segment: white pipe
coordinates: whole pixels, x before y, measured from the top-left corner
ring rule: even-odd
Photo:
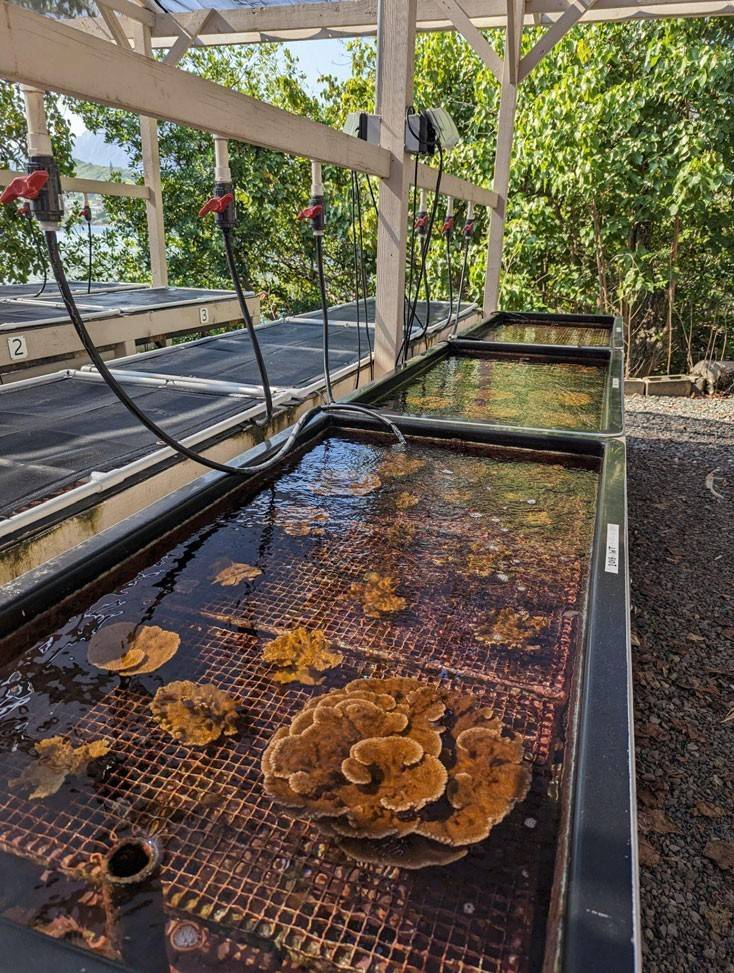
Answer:
[[[425,188],[420,190],[419,212],[427,212],[427,197]]]
[[[29,156],[50,156],[52,152],[51,143],[48,131],[44,101],[44,92],[31,86],[21,85],[21,89],[25,104],[25,112],[27,128],[27,146]]]
[[[324,196],[324,189],[322,175],[322,166],[320,162],[312,161],[311,166],[312,174],[311,197]]]
[[[453,217],[454,213],[454,198],[450,196],[447,199],[446,213],[446,217],[449,218]]]
[[[215,183],[229,183],[232,181],[228,146],[228,141],[225,136],[214,135],[215,167]]]
[[[467,209],[466,220],[468,223],[474,219],[474,203],[470,200],[467,205]]]

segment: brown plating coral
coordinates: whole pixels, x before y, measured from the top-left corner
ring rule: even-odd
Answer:
[[[578,407],[590,405],[594,402],[594,397],[589,392],[573,391],[563,391],[558,395],[558,400],[561,405],[572,407]]]
[[[266,643],[263,649],[263,660],[274,664],[280,668],[272,677],[274,681],[284,683],[299,682],[305,685],[318,685],[323,681],[320,674],[341,664],[343,657],[341,653],[332,651],[331,644],[322,630],[309,630],[304,627],[298,627]]]
[[[383,576],[376,572],[369,572],[365,575],[364,582],[354,582],[350,588],[350,594],[362,604],[365,615],[374,618],[379,618],[384,614],[390,614],[398,612],[404,609],[407,603],[406,599],[396,594],[397,582],[391,576]]]
[[[203,746],[218,739],[222,735],[234,735],[237,731],[238,709],[236,700],[212,684],[199,684],[189,681],[176,681],[160,687],[150,705],[151,712],[160,726],[182,743],[197,746]]]
[[[471,697],[410,678],[362,679],[309,701],[288,727],[277,729],[261,759],[266,791],[275,801],[306,813],[351,856],[359,860],[415,868],[448,863],[464,856],[469,845],[484,839],[528,791],[531,771],[523,760],[521,739],[512,733],[503,734],[500,723]]]
[[[238,585],[246,581],[252,580],[262,574],[262,570],[254,566],[244,563],[233,562],[219,570],[214,578],[214,582],[225,587]]]
[[[490,613],[490,621],[476,634],[479,640],[489,644],[504,646],[508,648],[532,652],[537,652],[540,648],[535,641],[548,623],[547,617],[540,615],[536,616],[530,615],[527,610],[506,607]]]
[[[175,632],[165,630],[157,626],[141,626],[126,622],[122,622],[102,627],[95,633],[90,642],[87,655],[88,661],[97,668],[109,670],[126,677],[153,672],[170,660],[176,653],[180,645],[180,636]]]
[[[425,467],[426,461],[419,457],[413,456],[401,451],[388,456],[379,466],[379,471],[382,477],[387,479],[394,478],[403,478],[413,474]]]
[[[13,782],[14,786],[32,788],[28,796],[30,800],[41,799],[55,794],[61,787],[67,776],[82,776],[86,774],[88,765],[92,760],[105,756],[110,750],[109,742],[102,740],[98,740],[76,747],[65,737],[57,736],[39,741],[35,745],[37,760],[31,765]]]

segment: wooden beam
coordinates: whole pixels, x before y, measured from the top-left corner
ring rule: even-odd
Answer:
[[[390,176],[381,183],[378,210],[375,346],[375,375],[380,376],[393,371],[403,340],[405,304],[405,282],[408,216],[411,178],[411,161],[405,150],[405,118],[407,106],[412,102],[415,52],[415,17],[417,0],[380,0],[380,22],[378,39],[377,88],[377,111],[381,116],[381,146],[391,155]]]
[[[524,22],[523,16],[524,8],[524,3],[517,3],[513,0],[507,0],[507,18],[505,58],[506,64],[509,51],[512,55],[508,66],[507,77],[510,84],[515,85],[519,84],[519,70],[521,41]]]
[[[504,67],[500,102],[493,188],[498,198],[496,207],[491,210],[483,309],[486,315],[497,309],[503,249],[504,227],[505,222],[518,87],[518,82],[511,81],[511,66],[518,67],[522,29],[510,31],[508,16],[508,28],[506,33]],[[523,0],[507,0],[513,6],[513,23],[518,24],[522,11]]]
[[[65,176],[61,175],[61,182],[62,191],[108,196],[132,198],[147,200],[151,193],[146,186]],[[16,176],[26,174],[21,172],[0,169],[0,187],[6,187]]]
[[[210,8],[201,10],[192,16],[191,20],[187,26],[192,28],[192,33],[182,33],[168,52],[164,59],[164,63],[173,66],[177,65],[196,41],[200,32],[204,27],[214,11]]]
[[[444,172],[442,178],[440,190],[441,194],[468,201],[472,200],[475,204],[491,208],[496,206],[498,197],[495,192],[473,184],[463,179]],[[418,180],[417,184],[419,188],[433,191],[436,185],[437,171],[435,167],[419,164],[418,171]]]
[[[502,61],[492,46],[475,26],[457,0],[438,0],[439,4],[455,27],[459,31],[485,64],[492,72],[497,80],[501,82],[502,74]]]
[[[106,5],[106,0],[98,0],[98,7],[105,23],[114,42],[125,49],[131,45],[130,44],[126,33],[117,17],[116,13]]]
[[[595,4],[596,0],[572,0],[567,9],[553,24],[536,43],[530,51],[521,59],[519,73],[519,80],[523,81],[545,55],[549,52],[584,15]]]
[[[102,3],[106,7],[129,19],[142,23],[153,29],[156,24],[156,16],[152,13],[140,5],[129,0],[98,0],[98,5],[101,9]]]
[[[216,10],[199,41],[204,46],[367,36],[375,35],[377,0],[351,0],[344,2],[320,2],[276,5]],[[584,15],[581,22],[593,22],[666,17],[734,16],[734,3],[717,0],[654,0],[641,4],[639,0],[599,0],[595,8]],[[506,6],[504,0],[461,0],[462,7],[477,29],[506,28]],[[418,0],[418,31],[438,31],[453,30],[454,26],[439,5],[440,0]],[[539,15],[547,22],[560,16],[567,7],[563,0],[527,0],[524,25],[534,26]],[[160,14],[154,19],[153,48],[171,48],[180,32],[169,17]],[[100,18],[87,17],[66,22],[97,36],[104,36],[104,26]],[[176,15],[179,23],[185,30],[194,13]]]
[[[0,0],[0,77],[136,113],[142,113],[236,140],[384,177],[390,171],[390,153],[380,146],[370,145],[327,126],[264,103],[256,99],[132,52],[113,47],[107,42],[7,2]]]
[[[168,286],[168,270],[166,249],[159,147],[157,122],[155,118],[140,114],[141,151],[145,184],[149,188],[150,195],[146,202],[146,214],[152,283],[154,287]],[[152,58],[151,35],[150,28],[140,23],[133,23],[133,39],[136,52],[146,58]]]

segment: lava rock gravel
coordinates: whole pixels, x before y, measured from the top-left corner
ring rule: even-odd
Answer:
[[[644,973],[734,973],[734,445],[734,398],[688,399],[631,396],[627,398],[628,486],[638,810],[639,820],[643,965]]]

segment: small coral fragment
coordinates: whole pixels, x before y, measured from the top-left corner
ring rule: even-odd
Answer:
[[[395,500],[395,505],[398,510],[405,510],[413,508],[420,502],[420,498],[414,494],[407,491],[401,491],[397,496]]]
[[[233,562],[219,571],[214,578],[214,582],[225,587],[238,585],[246,581],[252,580],[262,574],[261,569],[245,563],[241,563]]]
[[[333,471],[327,471],[318,485],[314,487],[314,493],[325,496],[341,496],[346,495],[365,496],[379,489],[383,485],[380,477],[370,472],[356,478]]]
[[[524,609],[517,609],[506,607],[490,613],[490,621],[476,634],[479,640],[488,644],[504,646],[511,649],[518,649],[530,652],[538,652],[540,647],[534,642],[549,622],[545,616],[532,616]]]
[[[261,758],[265,791],[275,801],[306,814],[349,855],[360,861],[414,868],[447,864],[465,856],[468,845],[483,840],[527,792],[531,776],[518,735],[504,731],[492,712],[467,695],[409,678],[362,679],[310,700],[288,726],[278,728]]]
[[[86,774],[89,762],[106,755],[111,751],[107,741],[100,739],[75,748],[66,737],[57,736],[39,741],[35,745],[37,760],[32,764],[13,782],[15,786],[32,789],[28,796],[30,800],[40,799],[53,795],[60,789],[67,776],[82,776]]]
[[[159,688],[149,708],[160,726],[182,743],[197,746],[203,746],[218,739],[222,735],[233,735],[237,732],[238,708],[236,700],[212,684],[199,684],[189,681],[175,681]]]
[[[153,672],[159,668],[175,655],[180,645],[180,636],[175,632],[164,630],[157,626],[144,626],[123,622],[105,626],[98,630],[92,638],[88,648],[88,662],[98,668],[113,671],[127,677]]]
[[[392,454],[380,464],[379,471],[382,477],[387,478],[403,478],[409,476],[425,467],[426,461],[419,457],[409,455],[405,452],[401,451]]]
[[[332,651],[331,644],[322,630],[309,630],[303,627],[298,627],[268,642],[263,649],[263,660],[274,664],[280,668],[272,677],[274,681],[284,683],[299,682],[305,685],[317,685],[324,680],[318,675],[340,665],[343,660],[342,653]]]
[[[366,616],[374,618],[380,618],[382,614],[389,614],[398,612],[404,609],[407,603],[405,598],[396,595],[397,582],[389,576],[383,576],[376,572],[367,572],[364,582],[354,582],[350,588],[350,594],[361,602]]]
[[[324,533],[323,524],[329,520],[329,514],[317,508],[305,505],[288,505],[278,510],[276,514],[276,522],[289,536],[307,536],[312,534],[319,535]]]

